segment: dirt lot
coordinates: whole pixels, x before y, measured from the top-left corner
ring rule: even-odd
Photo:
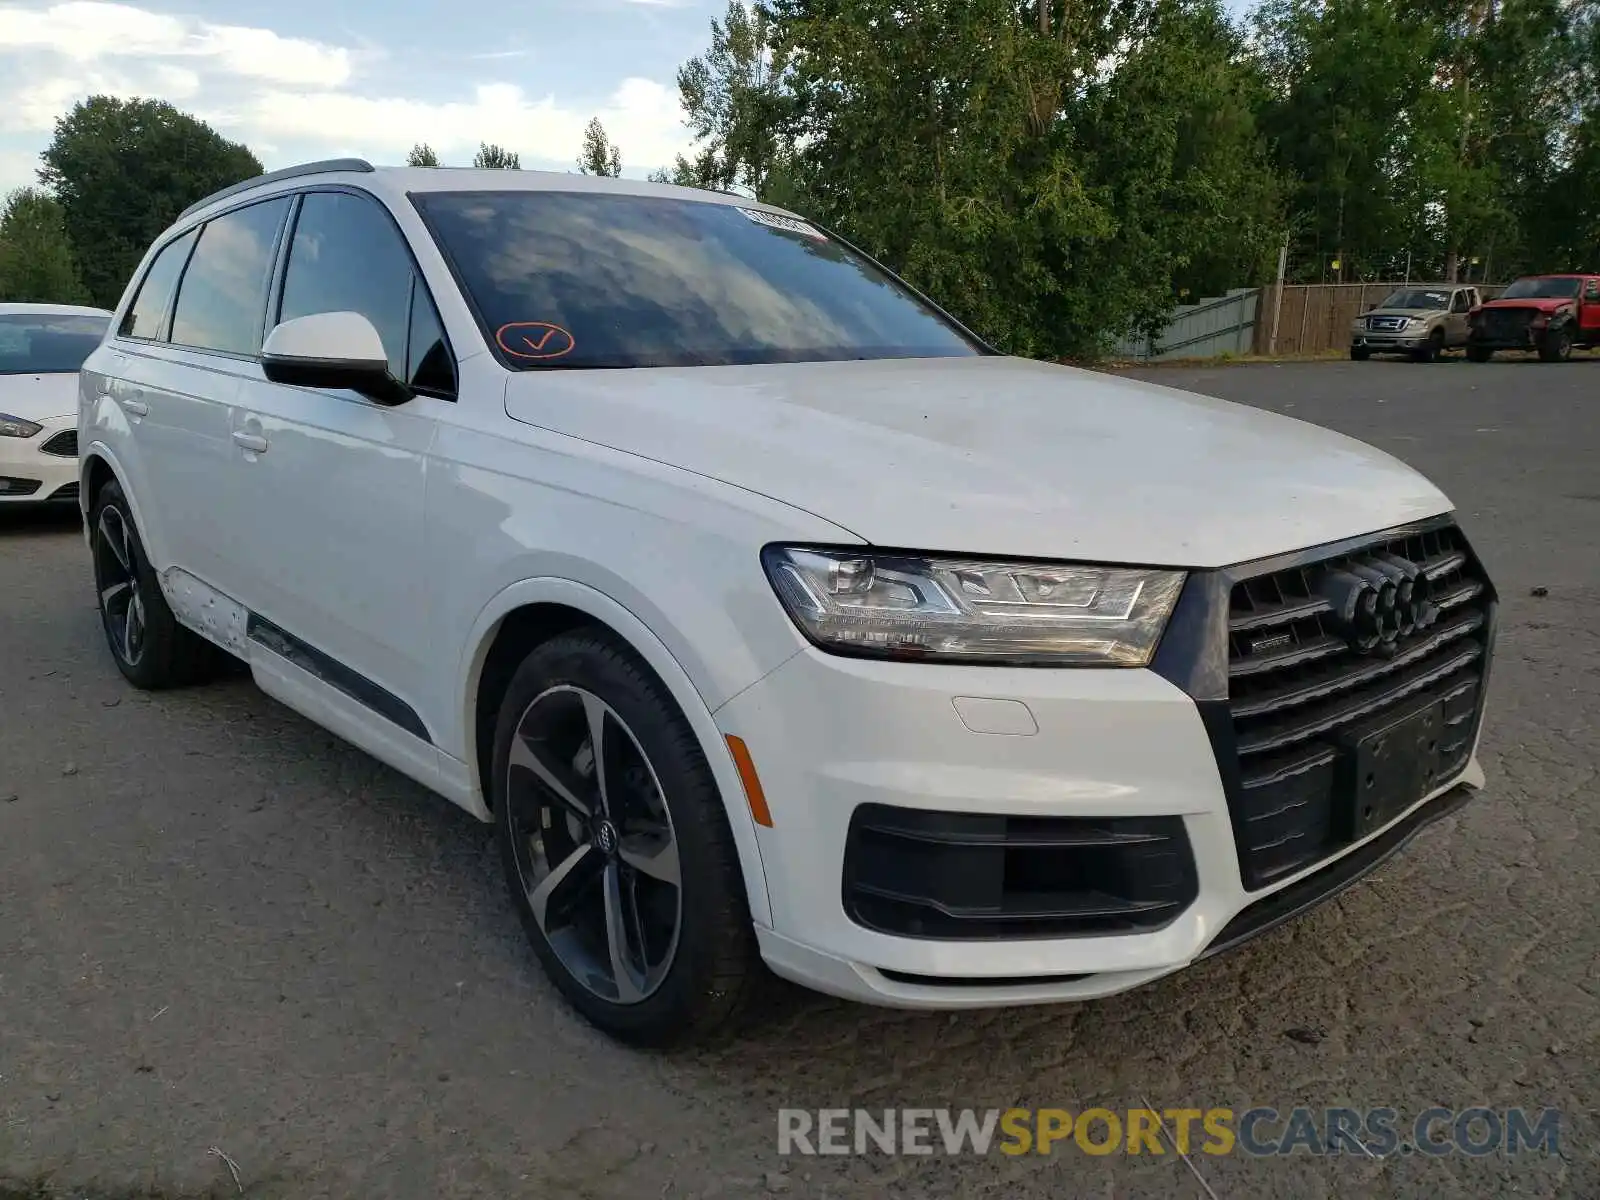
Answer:
[[[248,1197],[822,1197],[1097,1197],[1598,1196],[1600,1069],[1600,360],[1565,365],[1353,363],[1148,371],[1149,378],[1289,412],[1367,438],[1430,473],[1455,499],[1506,599],[1485,749],[1489,789],[1365,883],[1297,924],[1131,995],[1085,1006],[948,1017],[871,1011],[795,994],[773,1009],[758,1036],[710,1054],[654,1058],[615,1047],[570,1016],[539,974],[505,897],[487,829],[256,693],[247,681],[151,698],[124,686],[101,643],[77,521],[0,518],[0,1181],[0,1198],[237,1195],[228,1156]],[[1090,1157],[1070,1148],[1052,1158],[778,1158],[777,1107],[1139,1106],[1393,1106],[1405,1120],[1432,1105],[1563,1108],[1560,1156],[1337,1158]]]

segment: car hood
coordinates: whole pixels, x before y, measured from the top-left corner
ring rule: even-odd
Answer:
[[[1220,566],[1361,534],[1448,511],[1449,501],[1429,482],[1390,455],[1330,431],[1258,409],[1110,375],[1001,356],[706,368],[520,372],[507,381],[506,411],[519,421],[662,462],[760,493],[813,513],[874,544],[911,549],[1183,566]]]
[[[0,412],[34,421],[72,414],[77,411],[78,376],[76,372],[37,374],[0,374]]]
[[[1418,309],[1378,308],[1362,314],[1361,320],[1370,317],[1383,316],[1425,319],[1447,315],[1447,310],[1433,309]]]
[[[1547,298],[1529,298],[1496,299],[1486,302],[1479,307],[1491,309],[1535,309],[1542,312],[1551,312],[1574,303],[1573,297]]]

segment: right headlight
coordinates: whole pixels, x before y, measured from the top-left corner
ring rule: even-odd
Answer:
[[[29,438],[40,432],[43,427],[37,423],[0,412],[0,437]]]
[[[816,645],[831,652],[899,659],[1024,665],[1140,667],[1149,663],[1186,578],[1182,571],[1014,561],[775,546],[762,553],[766,572],[789,615]]]

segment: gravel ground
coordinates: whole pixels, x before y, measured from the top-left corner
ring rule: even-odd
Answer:
[[[873,1011],[786,992],[749,1040],[712,1052],[656,1058],[616,1047],[570,1016],[538,972],[505,897],[487,829],[237,681],[180,694],[140,695],[126,687],[103,649],[76,520],[0,516],[0,1197],[230,1196],[273,1197],[596,1197],[1057,1197],[1600,1196],[1595,1100],[1600,1094],[1600,782],[1600,360],[1565,365],[1350,363],[1149,370],[1148,378],[1291,413],[1371,440],[1431,474],[1455,499],[1506,600],[1484,752],[1488,790],[1344,897],[1242,949],[1126,996],[1081,1006],[949,1016]],[[1560,1155],[1368,1158],[1112,1156],[778,1158],[777,1107],[1161,1107],[1392,1106],[1406,1119],[1433,1105],[1563,1109]]]

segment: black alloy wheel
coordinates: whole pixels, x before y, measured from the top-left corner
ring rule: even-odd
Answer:
[[[603,1001],[625,1005],[637,1004],[655,994],[673,963],[682,923],[681,872],[676,835],[659,779],[631,729],[603,699],[579,687],[560,684],[535,697],[519,719],[510,748],[506,793],[510,806],[511,850],[536,926],[571,977]]]
[[[174,617],[147,556],[129,504],[119,482],[105,483],[96,496],[90,513],[91,553],[99,610],[108,646],[121,673],[135,686],[146,689],[161,689],[201,682],[213,676],[231,660],[227,653],[184,626]]]
[[[120,505],[104,504],[99,507],[93,541],[93,555],[100,610],[109,646],[121,666],[136,672],[145,652],[146,608],[142,595],[135,546],[126,515]]]
[[[529,650],[500,701],[494,741],[491,795],[507,883],[525,931],[548,977],[571,1005],[595,1026],[627,1042],[656,1047],[714,1040],[732,1032],[766,982],[725,801],[698,739],[667,688],[629,647],[603,629],[579,629],[558,636]]]

